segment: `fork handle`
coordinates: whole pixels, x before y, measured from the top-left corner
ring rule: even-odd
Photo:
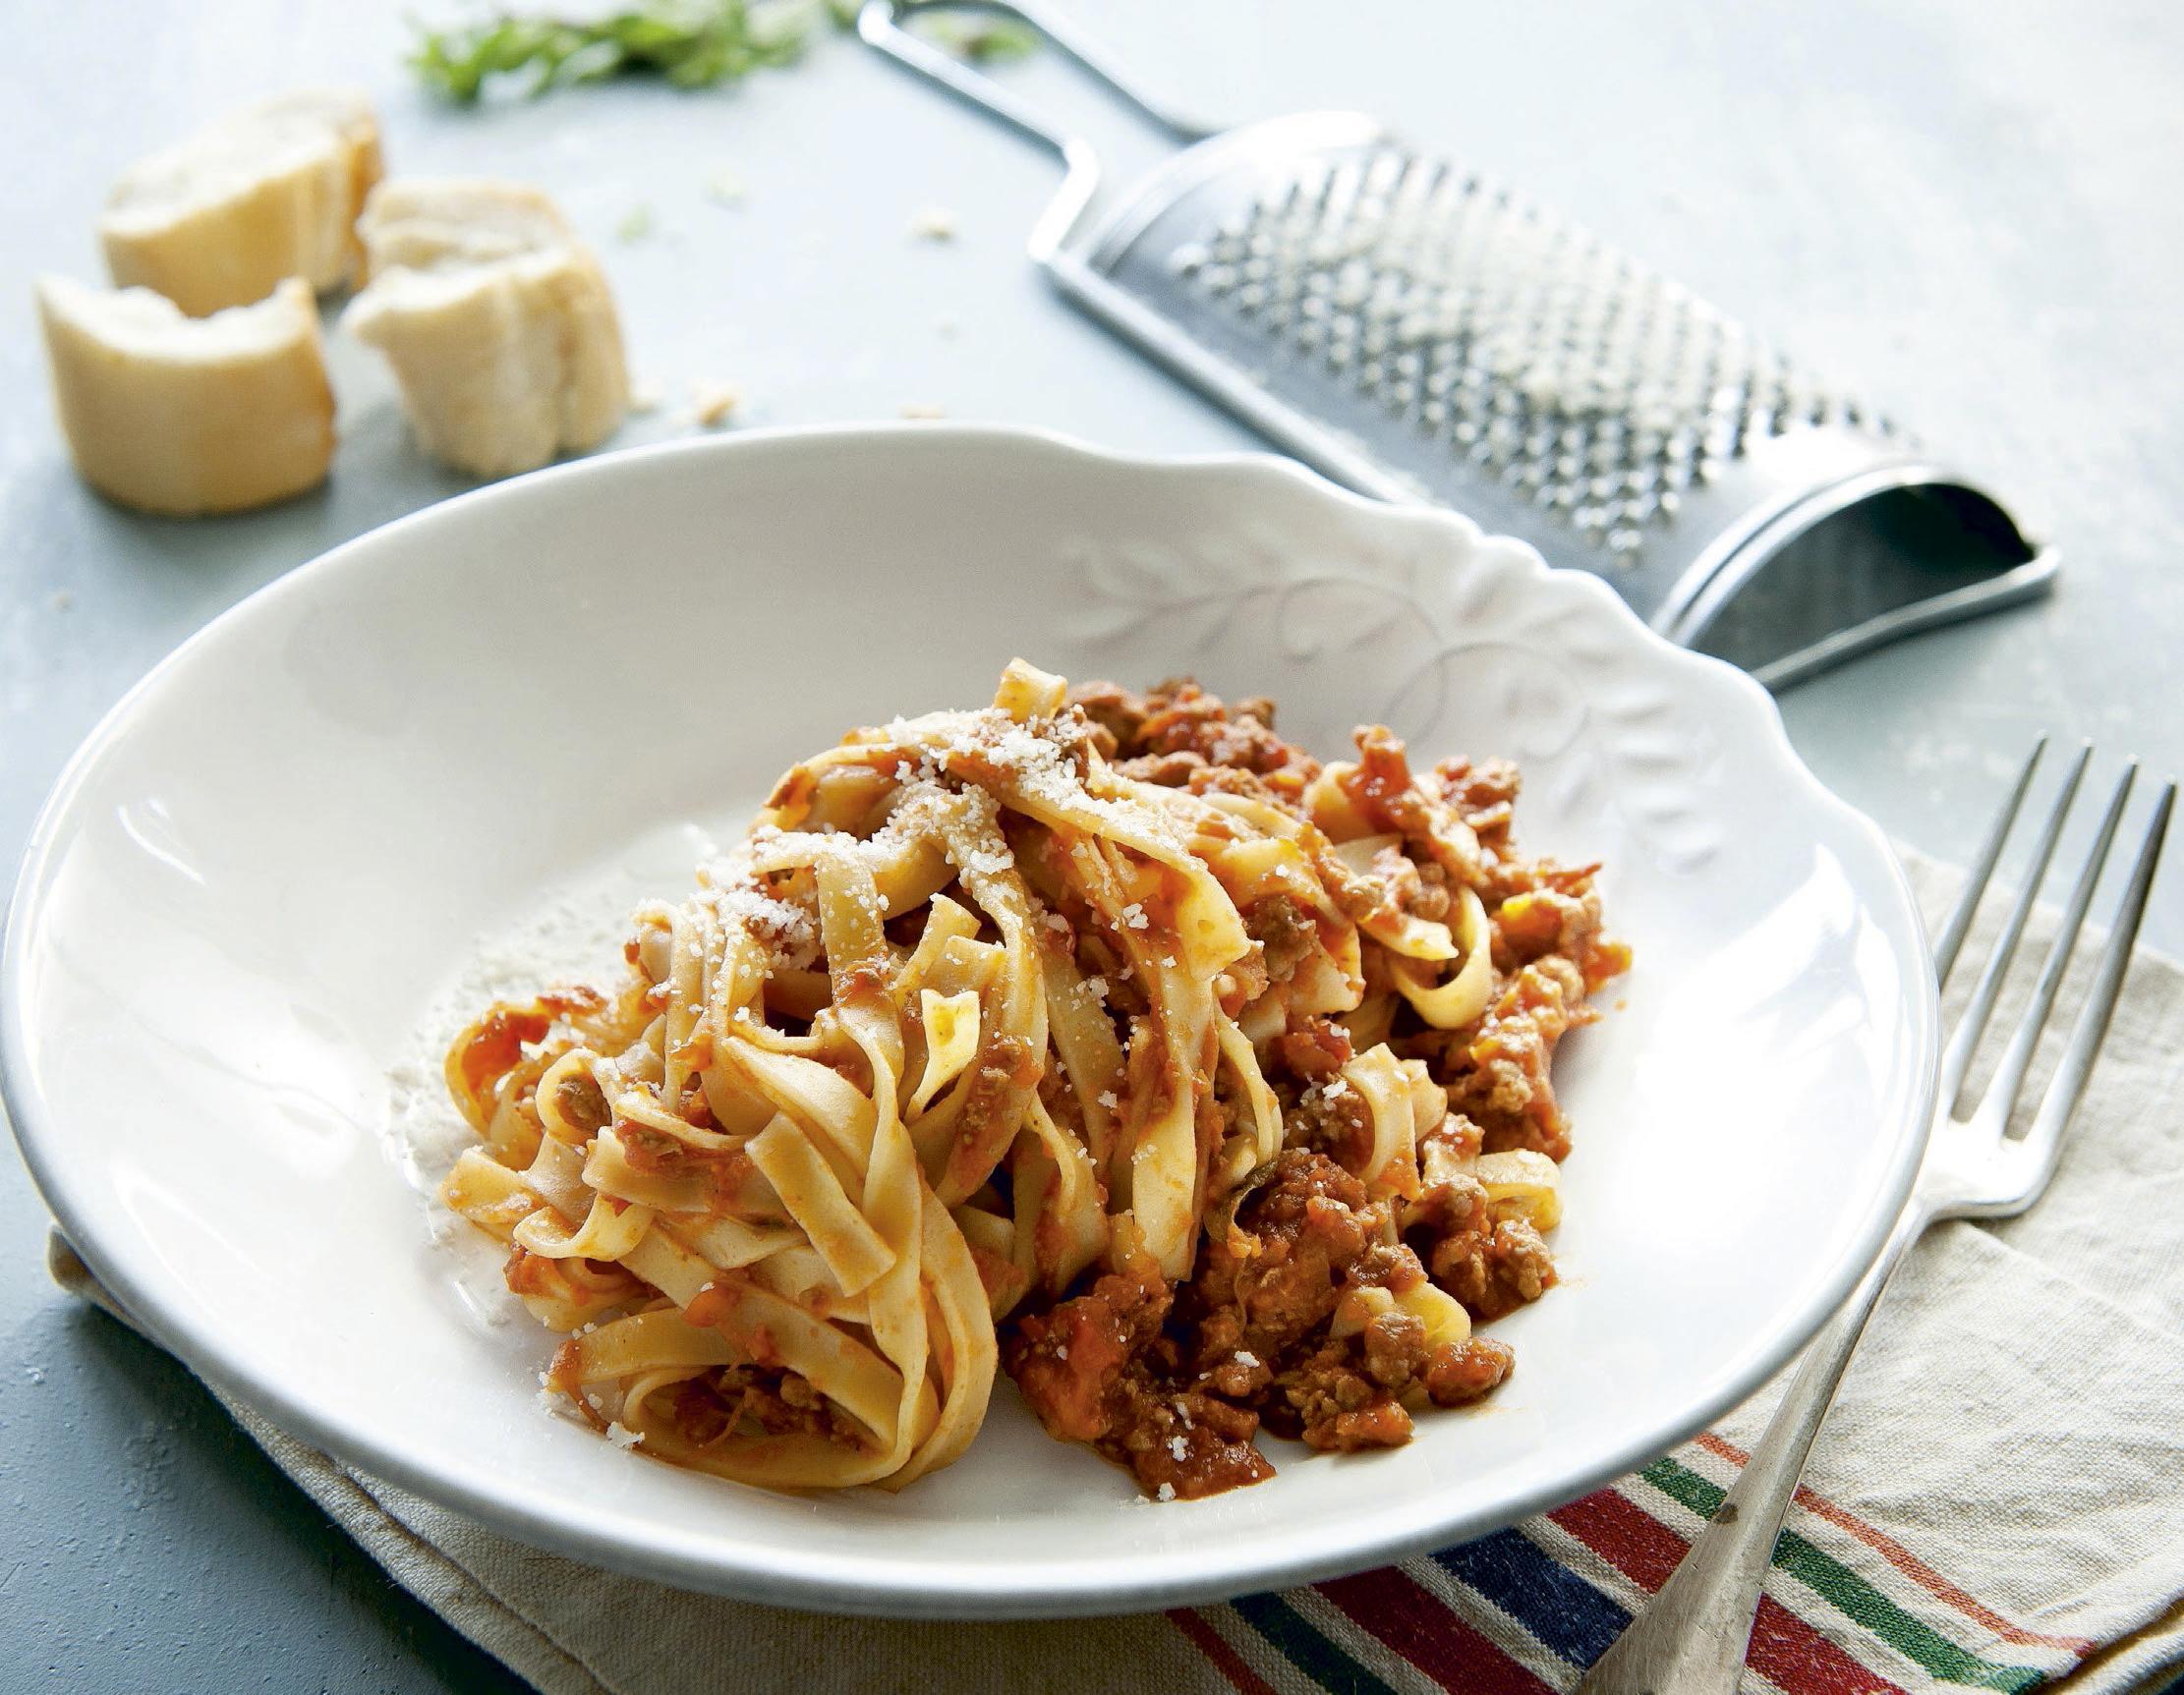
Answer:
[[[1805,1463],[1871,1312],[1897,1264],[1933,1218],[1923,1201],[1914,1199],[1847,1302],[1817,1332],[1757,1445],[1722,1503],[1668,1581],[1578,1686],[1577,1695],[1736,1695],[1766,1572]]]

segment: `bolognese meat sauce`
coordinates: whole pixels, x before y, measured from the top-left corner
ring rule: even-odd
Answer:
[[[1513,1367],[1512,1349],[1487,1335],[1429,1342],[1425,1322],[1394,1298],[1430,1281],[1482,1324],[1537,1299],[1555,1281],[1551,1254],[1531,1222],[1497,1213],[1469,1167],[1479,1155],[1518,1150],[1563,1159],[1571,1142],[1549,1076],[1559,1039],[1593,1016],[1585,996],[1629,965],[1628,949],[1603,937],[1594,868],[1522,858],[1510,839],[1519,774],[1506,762],[1448,760],[1414,783],[1402,744],[1384,730],[1365,730],[1340,786],[1366,824],[1404,842],[1379,879],[1408,916],[1445,923],[1460,881],[1478,892],[1488,923],[1496,990],[1471,1024],[1442,1031],[1400,1009],[1386,1035],[1396,1055],[1424,1060],[1450,1110],[1426,1136],[1440,1179],[1410,1196],[1373,1199],[1355,1173],[1371,1142],[1371,1114],[1339,1075],[1353,1056],[1352,1033],[1338,1016],[1293,1015],[1259,1054],[1284,1115],[1285,1149],[1209,1219],[1189,1277],[1172,1284],[1143,1257],[1087,1271],[1075,1290],[1040,1310],[1020,1311],[1005,1326],[1003,1362],[1050,1435],[1096,1447],[1161,1499],[1201,1497],[1272,1475],[1253,1439],[1260,1432],[1335,1451],[1398,1445],[1411,1437],[1413,1410],[1471,1403],[1498,1387]],[[1183,680],[1140,694],[1102,684],[1075,693],[1101,754],[1141,783],[1250,797],[1306,819],[1303,796],[1322,766],[1275,733],[1270,702],[1224,703]],[[1257,990],[1286,979],[1318,943],[1316,919],[1293,898],[1278,893],[1239,906],[1254,951],[1238,979]]]

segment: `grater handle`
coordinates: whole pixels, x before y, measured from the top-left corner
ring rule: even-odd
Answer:
[[[1028,245],[1033,257],[1044,262],[1055,254],[1087,210],[1099,187],[1100,161],[1086,139],[1060,129],[1020,97],[905,29],[896,21],[905,7],[896,0],[870,0],[858,13],[857,26],[861,38],[907,69],[923,77],[1057,154],[1065,165],[1063,185],[1034,227]],[[1014,6],[995,7],[1022,18]]]
[[[975,0],[975,4],[1017,16],[1079,66],[1176,141],[1184,144],[1201,141],[1232,126],[1160,99],[1146,91],[1113,55],[1078,30],[1074,24],[1040,0]],[[960,3],[960,0],[904,0],[909,5]]]
[[[1082,217],[1097,191],[1101,172],[1097,155],[1086,138],[1063,129],[1015,93],[901,27],[901,18],[930,4],[1003,14],[1026,25],[1178,141],[1190,143],[1215,133],[1210,125],[1147,94],[1108,54],[1062,18],[1032,0],[868,0],[856,18],[859,34],[867,43],[1061,157],[1065,168],[1063,185],[1031,233],[1032,256],[1043,261],[1054,255]]]
[[[1066,161],[1074,149],[1090,150],[1083,139],[1063,132],[1015,94],[902,28],[897,20],[905,10],[915,10],[915,0],[907,7],[896,0],[871,0],[859,10],[856,27],[861,37],[910,70],[942,85],[948,91],[980,108],[1028,139],[1043,143]],[[1014,6],[997,7],[1022,19]]]
[[[1226,128],[1148,93],[1113,55],[1083,33],[1069,21],[1038,0],[872,0],[858,11],[858,29],[863,38],[1030,136],[1060,149],[1063,137],[1004,87],[899,28],[901,17],[930,7],[997,13],[1021,22],[1178,142],[1198,141]],[[904,42],[922,50],[913,54],[902,51]]]

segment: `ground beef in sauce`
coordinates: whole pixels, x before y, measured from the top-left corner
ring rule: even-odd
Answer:
[[[1490,1322],[1537,1298],[1556,1281],[1550,1251],[1531,1223],[1519,1219],[1494,1219],[1482,1185],[1467,1175],[1428,1186],[1420,1196],[1402,1205],[1403,1236],[1426,1267],[1434,1282],[1458,1299],[1476,1322]]]
[[[1262,948],[1265,970],[1271,980],[1279,982],[1293,974],[1319,945],[1319,928],[1314,916],[1290,895],[1277,893],[1258,900],[1243,909],[1241,916],[1247,935]]]
[[[1273,702],[1256,697],[1226,704],[1187,680],[1172,680],[1140,695],[1104,682],[1079,688],[1071,697],[1108,740],[1101,750],[1134,775],[1170,786],[1195,786],[1194,774],[1212,766],[1243,772],[1264,780],[1272,792],[1294,799],[1319,769],[1316,760],[1275,733]]]
[[[1386,1204],[1368,1204],[1363,1184],[1324,1155],[1292,1148],[1279,1157],[1236,1208],[1230,1227],[1208,1241],[1193,1277],[1172,1291],[1151,1267],[1095,1276],[1080,1294],[1016,1322],[1004,1345],[1005,1364],[1045,1428],[1058,1439],[1086,1442],[1130,1469],[1147,1493],[1192,1498],[1260,1480],[1272,1471],[1250,1441],[1258,1429],[1335,1451],[1401,1444],[1412,1434],[1408,1402],[1448,1406],[1475,1399],[1499,1384],[1510,1369],[1510,1350],[1486,1337],[1434,1346],[1419,1319],[1393,1307],[1338,1339],[1327,1332],[1340,1305],[1362,1289],[1402,1292],[1427,1280],[1416,1254],[1396,1239]]]
[[[1166,1329],[1176,1298],[1156,1268],[1143,1259],[1124,1271],[1096,1276],[1084,1292],[1017,1322],[1004,1340],[1004,1362],[1047,1431],[1060,1440],[1084,1442],[1130,1470],[1146,1493],[1166,1497],[1194,1498],[1261,1481],[1274,1470],[1251,1442],[1259,1422],[1252,1411],[1190,1385],[1179,1341]]]
[[[819,1436],[853,1447],[869,1444],[870,1435],[795,1373],[776,1368],[740,1366],[718,1368],[661,1391],[679,1432],[692,1442],[704,1444],[723,1437],[729,1430],[755,1428],[767,1434]]]
[[[1321,1151],[1346,1168],[1356,1167],[1368,1156],[1372,1143],[1372,1124],[1369,1105],[1358,1092],[1337,1077],[1303,1089],[1285,1107],[1285,1146]]]
[[[1334,1020],[1315,1014],[1303,1016],[1275,1040],[1280,1058],[1293,1076],[1310,1081],[1321,1081],[1337,1072],[1354,1056],[1348,1029]]]
[[[1495,1216],[1480,1183],[1458,1169],[1480,1153],[1524,1148],[1561,1159],[1571,1145],[1549,1073],[1560,1037],[1593,1016],[1585,997],[1629,965],[1629,950],[1603,937],[1594,868],[1524,859],[1511,841],[1519,773],[1503,761],[1445,760],[1414,786],[1403,744],[1383,729],[1363,730],[1342,792],[1370,825],[1404,838],[1394,873],[1397,908],[1420,919],[1450,920],[1461,884],[1476,890],[1487,914],[1497,991],[1483,1014],[1463,1030],[1434,1031],[1400,1004],[1385,1035],[1399,1056],[1423,1058],[1449,1098],[1450,1115],[1426,1135],[1443,1176],[1414,1197],[1374,1202],[1353,1174],[1371,1144],[1370,1111],[1339,1075],[1356,1045],[1341,1020],[1307,1015],[1261,1045],[1261,1062],[1284,1115],[1286,1148],[1208,1229],[1191,1277],[1172,1288],[1149,1262],[1088,1271],[1066,1297],[1004,1324],[1003,1362],[1051,1435],[1087,1443],[1131,1471],[1147,1494],[1190,1499],[1272,1475],[1253,1440],[1258,1431],[1340,1451],[1403,1443],[1418,1407],[1460,1405],[1490,1393],[1511,1371],[1511,1349],[1488,1336],[1431,1345],[1422,1321],[1391,1298],[1431,1279],[1483,1324],[1539,1297],[1555,1280],[1550,1250],[1528,1221]],[[1240,794],[1307,818],[1303,791],[1321,767],[1275,733],[1269,702],[1224,703],[1183,681],[1139,694],[1101,684],[1075,692],[1098,751],[1127,776],[1163,786]],[[1253,952],[1232,969],[1222,998],[1232,1014],[1311,958],[1319,939],[1314,914],[1279,893],[1242,909]]]
[[[1445,1077],[1451,1108],[1481,1126],[1484,1151],[1531,1150],[1561,1160],[1570,1153],[1569,1128],[1551,1084],[1550,1067],[1556,1044],[1568,1030],[1596,1016],[1582,1003],[1582,980],[1567,960],[1557,957],[1524,965],[1474,1026],[1466,1031],[1430,1032],[1393,1043],[1399,1053],[1421,1053],[1433,1061],[1436,1075]]]
[[[1433,769],[1432,777],[1443,795],[1473,831],[1485,851],[1496,856],[1506,852],[1521,781],[1517,766],[1507,761],[1490,759],[1476,762],[1461,757],[1441,762]]]
[[[1291,1148],[1276,1159],[1267,1175],[1236,1208],[1232,1228],[1209,1240],[1197,1272],[1178,1298],[1179,1309],[1195,1322],[1200,1374],[1212,1376],[1240,1353],[1256,1361],[1266,1380],[1248,1397],[1268,1431],[1323,1448],[1346,1449],[1399,1443],[1410,1434],[1406,1399],[1445,1403],[1468,1373],[1463,1355],[1499,1356],[1500,1370],[1468,1372],[1498,1383],[1508,1368],[1508,1352],[1498,1344],[1429,1344],[1421,1321],[1394,1306],[1344,1337],[1328,1334],[1339,1308],[1360,1290],[1408,1291],[1427,1280],[1416,1254],[1397,1240],[1387,1203],[1368,1203],[1363,1183],[1323,1155]]]

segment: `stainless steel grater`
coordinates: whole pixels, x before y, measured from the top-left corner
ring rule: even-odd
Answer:
[[[1183,145],[1129,190],[1103,198],[1096,154],[1004,87],[899,27],[898,18],[933,0],[871,0],[858,19],[865,40],[1061,155],[1065,179],[1032,233],[1029,252],[1063,294],[1293,453],[1351,488],[1393,501],[1442,503],[1606,579],[1664,636],[1738,662],[1777,689],[1890,639],[2044,593],[2057,567],[2053,550],[2029,541],[1996,499],[1705,303],[1577,226],[1462,167],[1421,155],[1367,116],[1304,113],[1217,132],[1148,98],[1063,21],[1031,4],[979,4],[1022,19]]]

